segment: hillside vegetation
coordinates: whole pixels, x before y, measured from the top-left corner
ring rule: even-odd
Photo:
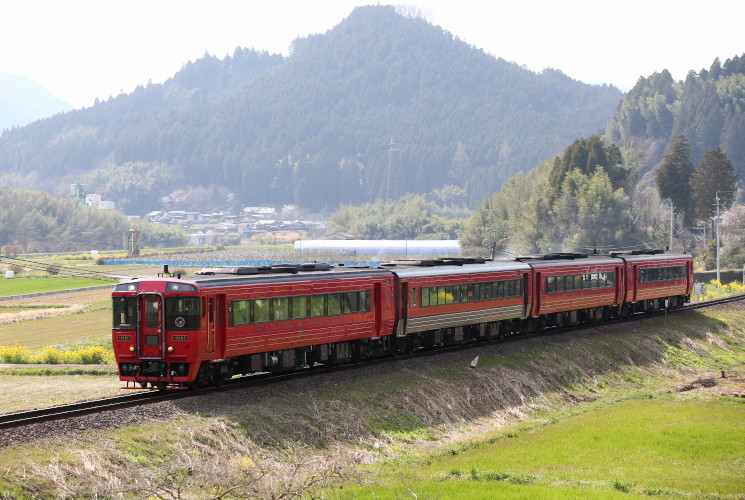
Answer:
[[[44,192],[25,190],[16,190],[5,187],[0,188],[0,254],[14,254],[20,252],[44,252],[64,250],[71,251],[97,249],[104,250],[122,248],[123,236],[132,226],[131,222],[118,211],[101,210],[83,205],[73,199],[54,196]],[[185,244],[186,236],[181,230],[163,225],[157,225],[140,221],[135,224],[141,230],[143,243],[152,246],[176,246]]]
[[[219,186],[231,190],[244,205],[293,203],[309,209],[334,209],[342,202],[371,202],[380,197],[396,198],[408,192],[425,193],[452,184],[466,189],[471,203],[498,189],[513,172],[528,170],[578,137],[603,130],[623,95],[615,87],[586,85],[550,68],[538,74],[477,49],[419,17],[404,15],[387,5],[356,8],[349,17],[328,32],[295,40],[289,58],[241,48],[221,61],[211,55],[189,63],[164,84],[148,84],[85,109],[56,116],[19,129],[7,131],[0,138],[0,184],[59,192],[60,187],[85,178],[86,188],[116,202],[145,199],[148,203],[123,203],[128,211],[142,213],[161,197],[179,188]],[[155,183],[148,179],[116,184],[106,182],[99,169],[113,169],[135,163],[162,174]],[[389,176],[389,163],[396,167]]]
[[[100,427],[93,433],[51,431],[64,434],[33,443],[21,432],[11,444],[1,435],[0,463],[5,471],[0,483],[6,499],[120,497],[125,498],[226,498],[227,491],[239,498],[296,498],[308,490],[336,498],[612,498],[642,498],[647,497],[736,499],[745,485],[739,471],[743,456],[745,406],[739,396],[745,392],[745,311],[739,306],[602,326],[572,333],[481,345],[476,348],[342,370],[229,393],[216,393],[149,407],[139,420],[132,411],[113,420],[101,418],[86,428]],[[478,355],[477,368],[469,366]]]
[[[689,71],[684,81],[674,81],[669,71],[663,69],[647,77],[641,77],[622,102],[608,127],[608,135],[611,140],[625,144],[644,139],[668,142],[676,135],[682,134],[687,137],[694,160],[700,163],[705,152],[719,146],[727,153],[739,177],[745,179],[745,86],[745,55],[735,56],[722,63],[717,57],[708,70]]]

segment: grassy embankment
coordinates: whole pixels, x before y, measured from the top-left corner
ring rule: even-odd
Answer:
[[[229,489],[242,497],[269,498],[309,483],[318,486],[337,485],[325,491],[329,498],[650,498],[742,499],[745,491],[745,398],[745,314],[745,308],[738,306],[609,325],[550,337],[534,337],[457,352],[397,361],[391,365],[375,365],[245,390],[238,397],[216,394],[179,402],[154,421],[2,449],[0,487],[11,498],[84,497],[94,491],[99,497],[148,498],[213,498]],[[480,362],[475,370],[468,365],[477,354]]]

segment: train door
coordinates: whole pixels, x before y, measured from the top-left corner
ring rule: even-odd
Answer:
[[[402,337],[406,335],[406,327],[408,314],[409,300],[409,291],[408,282],[404,282],[402,281],[400,285],[400,299],[394,302],[400,304],[400,311],[397,315],[397,325],[396,330],[397,336]]]
[[[615,304],[622,304],[625,300],[625,292],[626,288],[625,285],[626,277],[624,273],[624,266],[619,266],[614,269],[615,281],[616,297]]]
[[[213,337],[212,352],[217,351],[217,355],[221,358],[224,356],[225,334],[227,321],[226,312],[226,297],[224,294],[220,294],[215,297],[215,328]]]
[[[163,298],[158,294],[141,294],[139,297],[139,306],[140,312],[138,337],[137,342],[139,359],[163,359],[164,348],[163,327]]]
[[[218,321],[218,316],[217,297],[211,295],[207,300],[207,329],[206,354],[214,354],[216,338],[216,332]]]
[[[375,338],[381,337],[380,331],[382,327],[382,292],[380,283],[374,283],[373,294],[371,302],[371,306],[374,311],[374,325],[373,329]]]

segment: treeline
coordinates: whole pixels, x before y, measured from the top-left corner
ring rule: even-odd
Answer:
[[[469,220],[462,235],[464,246],[482,254],[496,242],[497,249],[522,253],[539,253],[563,251],[602,252],[643,246],[665,248],[670,234],[666,199],[671,199],[680,224],[677,240],[690,249],[695,243],[689,230],[696,220],[701,225],[708,224],[719,208],[723,214],[736,198],[738,178],[726,153],[717,146],[705,153],[701,162],[696,166],[685,135],[675,136],[656,174],[656,187],[637,182],[644,163],[644,154],[631,148],[620,148],[597,135],[589,138],[577,140],[561,154],[527,174],[520,174],[510,179],[501,192],[486,199]]]
[[[484,254],[495,242],[497,250],[520,253],[543,253],[570,250],[599,251],[636,245],[645,240],[655,240],[659,235],[660,225],[649,203],[632,203],[631,196],[644,157],[632,150],[605,144],[598,135],[589,138],[576,141],[553,160],[544,162],[528,174],[520,173],[509,180],[501,192],[487,198],[475,212],[462,236],[462,245],[476,253]],[[655,196],[652,192],[644,196]]]
[[[623,95],[614,87],[585,85],[551,68],[538,74],[478,50],[424,20],[400,14],[391,6],[361,6],[331,31],[295,40],[289,58],[243,49],[222,60],[208,56],[186,65],[168,82],[139,87],[131,95],[118,95],[87,109],[67,113],[4,133],[0,140],[0,183],[14,187],[41,188],[54,192],[94,169],[140,163],[165,167],[173,177],[154,186],[144,204],[129,198],[113,202],[142,209],[175,188],[214,186],[230,189],[243,204],[295,204],[311,210],[334,209],[341,203],[361,203],[397,197],[409,192],[424,194],[451,184],[466,190],[471,207],[496,190],[516,171],[532,169],[538,162],[557,153],[574,138],[602,130]]]
[[[396,201],[386,202],[381,200],[356,206],[350,204],[341,206],[339,210],[329,218],[335,230],[349,233],[360,239],[380,240],[385,239],[457,239],[462,231],[466,220],[470,213],[464,206],[465,192],[461,189],[451,187],[446,189],[437,191],[429,196],[408,194]]]
[[[608,135],[612,141],[626,143],[642,137],[670,141],[675,135],[685,135],[690,147],[690,153],[696,162],[700,162],[706,152],[716,147],[727,153],[739,177],[745,177],[745,55],[726,60],[723,65],[717,57],[708,70],[690,71],[684,81],[675,82],[667,69],[646,78],[642,77],[620,105],[608,128]]]
[[[21,252],[44,252],[65,250],[74,251],[97,249],[106,250],[123,248],[123,234],[132,227],[132,223],[118,211],[102,210],[82,205],[75,200],[56,197],[43,192],[24,190],[16,190],[0,187],[0,247],[3,253],[11,254]],[[142,231],[142,245],[153,247],[186,245],[187,236],[179,229],[138,221],[135,225]]]

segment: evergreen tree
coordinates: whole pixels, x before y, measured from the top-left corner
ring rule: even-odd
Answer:
[[[707,219],[716,213],[717,192],[720,203],[726,206],[730,206],[736,194],[737,176],[728,155],[717,146],[705,153],[699,167],[691,176],[690,183],[693,198],[695,205],[695,213],[698,218]]]
[[[675,207],[676,213],[683,213],[685,224],[691,225],[693,220],[693,209],[690,180],[694,170],[694,161],[691,155],[690,145],[685,135],[680,134],[673,137],[669,147],[657,172],[656,181],[661,198],[671,199]]]

